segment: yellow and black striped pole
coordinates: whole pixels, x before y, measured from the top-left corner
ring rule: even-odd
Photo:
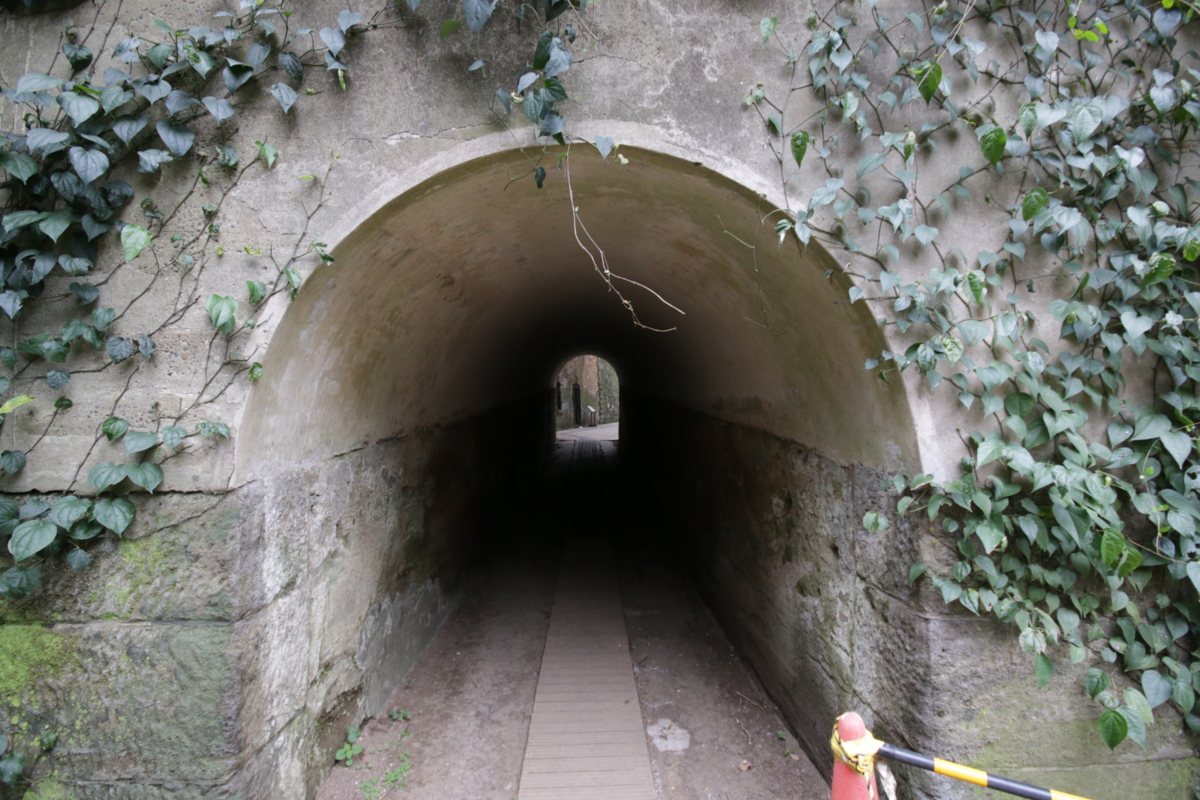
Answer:
[[[1031,800],[1087,800],[1076,795],[1043,788],[991,774],[987,772],[948,761],[923,755],[887,744],[882,744],[875,755],[889,760],[907,764],[973,784]]]
[[[873,759],[877,757],[906,764],[966,782],[1031,800],[1088,800],[1079,796],[1039,787],[998,776],[952,762],[920,754],[878,741],[866,729],[856,712],[846,712],[835,722],[831,745],[837,760],[835,767],[841,762],[851,769],[846,772],[859,780],[851,785],[853,779],[840,776],[835,768],[832,800],[841,800],[841,796],[857,799],[859,793],[872,800],[878,797],[871,782],[859,784],[865,779],[869,779],[874,771]]]

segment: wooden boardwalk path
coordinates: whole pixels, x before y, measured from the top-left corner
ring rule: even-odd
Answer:
[[[657,800],[634,676],[611,548],[606,543],[594,540],[567,541],[538,683],[519,789],[519,800]]]

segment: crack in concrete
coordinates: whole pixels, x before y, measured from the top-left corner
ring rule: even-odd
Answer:
[[[404,141],[413,140],[442,138],[445,134],[463,130],[485,129],[491,127],[491,123],[482,122],[470,125],[453,126],[439,130],[431,134],[421,134],[406,130],[381,137],[381,140],[388,144],[394,145]]]

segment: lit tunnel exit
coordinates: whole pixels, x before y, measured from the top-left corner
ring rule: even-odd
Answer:
[[[625,292],[644,326],[636,325],[580,247],[564,186],[552,184],[549,199],[526,181],[507,186],[525,168],[521,152],[502,151],[448,168],[351,213],[332,250],[337,261],[314,272],[280,324],[242,422],[236,480],[264,486],[267,538],[276,517],[299,513],[273,487],[284,481],[306,486],[309,526],[323,530],[310,560],[309,666],[308,713],[316,721],[375,716],[461,593],[463,578],[481,558],[498,558],[520,528],[495,522],[536,489],[554,450],[557,369],[576,353],[602,357],[620,376],[620,480],[659,521],[645,535],[674,543],[710,604],[811,755],[824,752],[830,720],[850,701],[877,708],[879,731],[916,725],[918,688],[899,701],[894,691],[910,677],[892,674],[880,642],[898,636],[921,651],[922,629],[898,627],[888,598],[911,592],[898,568],[911,554],[904,538],[855,547],[855,522],[876,498],[883,473],[915,467],[918,447],[903,388],[877,380],[860,366],[883,345],[879,330],[863,304],[849,305],[824,250],[776,248],[773,238],[753,251],[724,231],[741,231],[751,240],[764,210],[756,193],[696,163],[625,145],[623,168],[578,149],[569,156],[575,205],[612,270],[659,293],[683,314],[635,287]],[[888,591],[875,597],[864,584],[865,573],[877,573]],[[328,751],[331,742],[315,741],[313,754]]]

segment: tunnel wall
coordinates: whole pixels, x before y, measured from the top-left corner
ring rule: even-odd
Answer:
[[[550,443],[536,438],[550,409],[547,391],[455,424],[436,426],[258,479],[229,492],[164,495],[140,499],[137,521],[122,541],[104,541],[91,552],[96,562],[89,571],[49,570],[55,590],[0,604],[0,641],[7,659],[0,667],[0,712],[27,736],[51,729],[68,735],[39,768],[38,793],[76,798],[306,797],[316,788],[349,726],[385,710],[383,704],[455,603],[481,533],[475,513],[534,473]]]
[[[950,612],[927,582],[909,585],[908,567],[917,561],[947,569],[957,556],[917,519],[903,518],[885,531],[869,532],[860,525],[865,512],[883,510],[896,502],[882,487],[889,474],[859,465],[842,465],[799,443],[623,389],[622,460],[637,467],[638,482],[662,504],[656,522],[671,536],[670,552],[688,564],[725,631],[780,708],[801,745],[827,780],[830,776],[829,722],[848,709],[859,710],[879,739],[1043,786],[1067,787],[1088,797],[1112,798],[1114,782],[1137,787],[1138,796],[1186,799],[1198,759],[1164,720],[1148,729],[1148,754],[1114,765],[1095,733],[1095,713],[1080,715],[1075,705],[1085,669],[1099,660],[1059,669],[1049,685],[1038,693],[1027,661],[1002,623]],[[964,784],[897,765],[903,797],[948,799],[986,796]]]

